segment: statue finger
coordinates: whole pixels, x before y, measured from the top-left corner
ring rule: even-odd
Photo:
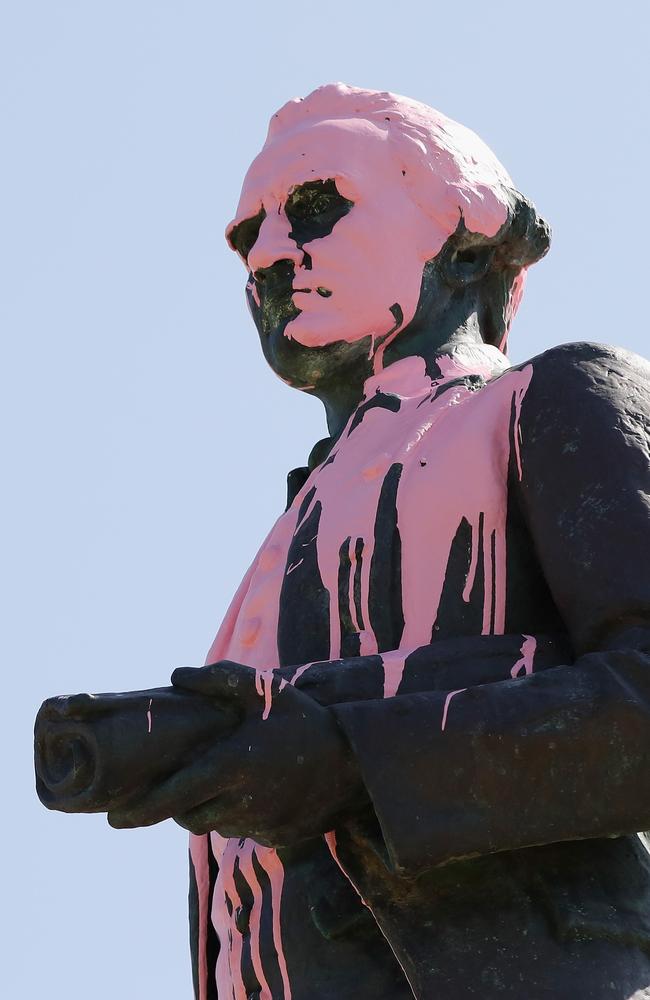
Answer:
[[[221,800],[218,796],[181,814],[173,817],[175,822],[185,830],[196,835],[201,835],[221,828],[223,808],[220,804]]]
[[[171,679],[174,686],[212,697],[241,700],[253,697],[256,692],[255,685],[256,673],[254,669],[231,661],[223,660],[201,668],[180,667],[173,671]]]
[[[177,815],[182,814],[215,797],[223,785],[224,768],[219,766],[218,755],[212,752],[208,758],[193,764],[176,772],[144,794],[110,811],[107,817],[109,823],[112,827],[122,829],[151,826]]]

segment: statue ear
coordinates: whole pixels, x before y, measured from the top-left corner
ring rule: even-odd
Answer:
[[[440,264],[443,276],[449,286],[456,289],[462,289],[482,279],[490,270],[494,256],[495,247],[487,244],[484,237],[482,242],[449,245],[443,252]]]
[[[455,289],[463,289],[480,280],[490,273],[509,273],[512,278],[517,272],[538,260],[548,251],[550,240],[550,230],[548,224],[539,217],[533,205],[517,192],[513,190],[510,194],[511,204],[507,220],[495,236],[490,237],[467,230],[462,215],[456,230],[449,238],[437,258],[443,277],[449,286]]]

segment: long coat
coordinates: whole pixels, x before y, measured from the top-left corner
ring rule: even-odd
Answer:
[[[650,992],[650,857],[635,831],[650,828],[650,541],[650,367],[639,358],[601,345],[564,345],[494,377],[496,354],[487,347],[445,357],[432,378],[420,357],[403,359],[367,381],[362,401],[337,442],[325,444],[310,467],[290,474],[291,503],[269,534],[231,605],[207,660],[233,659],[258,669],[262,701],[269,669],[332,708],[356,755],[369,799],[352,820],[322,837],[276,850],[214,834],[191,838],[191,917],[196,995],[201,1000],[318,1000],[491,997],[624,999]]]

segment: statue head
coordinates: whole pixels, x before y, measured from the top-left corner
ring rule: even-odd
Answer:
[[[247,172],[235,218],[227,228],[227,239],[249,269],[248,300],[266,358],[277,373],[289,383],[317,393],[334,379],[362,376],[402,354],[441,347],[456,330],[473,325],[474,335],[504,350],[509,327],[521,297],[527,267],[547,251],[550,232],[491,151],[473,132],[425,105],[403,97],[336,84],[321,87],[304,99],[291,100],[272,117],[265,144]]]

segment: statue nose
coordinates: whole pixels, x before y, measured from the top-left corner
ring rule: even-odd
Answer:
[[[286,216],[281,213],[273,212],[266,216],[262,223],[256,240],[248,255],[248,265],[258,281],[258,273],[270,267],[281,260],[290,260],[297,268],[302,263],[303,253],[298,247],[296,242],[290,238],[291,226]]]

